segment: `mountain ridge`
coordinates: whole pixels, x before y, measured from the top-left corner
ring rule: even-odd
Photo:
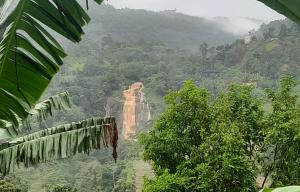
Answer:
[[[89,11],[90,16],[94,18],[91,23],[86,29],[89,38],[94,35],[110,36],[117,41],[140,41],[155,42],[159,41],[173,48],[178,48],[194,50],[198,50],[201,43],[205,42],[209,45],[214,46],[222,44],[231,43],[242,36],[229,32],[220,24],[213,20],[179,13],[173,10],[156,12],[138,9],[129,9],[125,8],[121,9],[117,9],[110,5],[103,5],[99,8],[92,7]]]

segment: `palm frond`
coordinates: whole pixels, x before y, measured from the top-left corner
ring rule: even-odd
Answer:
[[[298,0],[258,0],[265,4],[276,11],[284,15],[290,19],[294,21],[299,24],[300,24],[300,8],[299,10],[300,5],[300,1]]]
[[[76,0],[19,0],[18,4],[5,19],[5,25],[7,27],[0,45],[0,101],[6,101],[0,103],[0,119],[6,121],[10,122],[18,127],[18,118],[25,119],[29,114],[31,109],[39,99],[53,77],[58,71],[63,63],[62,59],[67,55],[61,46],[56,40],[53,35],[48,32],[49,28],[58,34],[74,42],[79,42],[84,33],[82,27],[87,24],[90,20],[88,15]],[[94,0],[100,4],[103,0]]]
[[[113,148],[113,156],[116,160],[117,156],[116,150],[118,137],[118,132],[114,118],[91,118],[81,122],[62,125],[37,132],[0,144],[0,171],[3,175],[7,175],[15,169],[15,165],[22,163],[27,167],[48,161],[52,159],[57,159],[69,157],[79,153],[88,153],[93,149],[99,149],[103,147],[106,148],[110,146]]]

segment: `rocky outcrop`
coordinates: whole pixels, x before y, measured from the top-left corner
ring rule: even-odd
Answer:
[[[136,132],[136,128],[140,126],[145,123],[151,119],[151,114],[148,102],[147,103],[143,89],[144,87],[142,82],[136,82],[130,86],[128,90],[123,91],[124,102],[123,111],[123,134],[125,139],[129,139],[135,136]]]
[[[122,134],[125,139],[132,139],[136,134],[138,128],[143,128],[150,119],[151,121],[151,115],[150,108],[143,91],[144,85],[140,82],[136,82],[130,86],[127,90],[123,91],[123,99],[110,97],[107,100],[105,108],[106,118],[111,116],[116,117],[117,121],[117,127],[122,128]]]

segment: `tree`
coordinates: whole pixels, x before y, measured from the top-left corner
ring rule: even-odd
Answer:
[[[231,85],[226,92],[221,93],[215,100],[208,102],[209,93],[204,89],[200,89],[191,81],[187,81],[181,90],[169,94],[166,98],[168,108],[157,121],[155,125],[148,134],[143,134],[140,140],[144,147],[144,158],[153,162],[157,177],[152,181],[147,180],[144,187],[144,191],[174,191],[175,187],[181,191],[255,191],[256,179],[260,188],[264,188],[267,180],[274,187],[299,184],[300,171],[298,165],[300,161],[299,157],[300,113],[297,95],[293,93],[293,89],[296,85],[295,79],[291,76],[285,76],[281,78],[278,91],[267,89],[266,93],[272,105],[272,110],[268,113],[264,113],[261,100],[253,95],[253,88],[249,86]]]
[[[300,24],[300,13],[299,9],[295,9],[295,7],[299,7],[299,2],[295,0],[287,2],[283,2],[279,0],[272,1],[264,0],[259,0],[278,12],[286,16],[290,19],[294,21],[298,24]],[[287,113],[293,111],[293,106],[294,102],[292,98],[291,93],[289,89],[294,83],[287,79],[286,81],[287,85],[283,86],[281,93],[275,94],[271,92],[273,106],[275,104],[280,106],[278,102],[285,100],[282,97],[280,100],[280,95],[285,95],[286,93],[289,97],[288,98],[292,105],[290,106],[286,105],[286,100],[283,104],[283,107],[287,107],[283,113]],[[296,155],[293,147],[297,147],[298,141],[295,146],[294,143],[291,143],[291,151],[280,151],[284,154],[283,158],[279,157],[281,160],[288,156],[292,158],[297,158],[297,156],[289,156],[292,155]],[[269,169],[270,171],[276,167],[276,160],[278,156],[277,154],[278,149],[278,145],[276,143],[274,150],[273,158],[273,162]],[[295,124],[296,118],[292,116],[291,120],[290,118],[281,122],[279,126],[285,127],[288,123]],[[273,191],[299,191],[299,187],[289,187],[276,189]],[[286,132],[292,134],[291,136],[297,131],[290,128],[286,130]],[[290,177],[291,173],[294,180],[298,169],[296,171],[292,171],[288,173]],[[274,140],[277,133],[278,135],[278,127],[274,129],[275,133],[276,134],[272,135]],[[290,181],[287,176],[284,180],[289,183]],[[282,140],[282,139],[277,137],[280,145]],[[282,178],[283,175],[281,175],[277,179]],[[276,183],[280,185],[284,183]],[[287,139],[285,136],[283,139]],[[276,114],[276,110],[274,107],[275,112]],[[282,164],[283,162],[278,161]],[[288,165],[286,163],[285,167]],[[287,171],[285,169],[285,174]],[[277,110],[277,114],[279,113]],[[292,162],[292,166],[294,165]],[[266,175],[268,175],[268,171],[267,173]]]
[[[21,192],[21,189],[13,185],[13,184],[3,180],[1,180],[0,183],[0,191],[5,192]]]
[[[79,42],[84,33],[82,27],[88,23],[90,19],[88,15],[76,0],[61,1],[53,0],[22,0],[17,2],[9,0],[2,0],[0,3],[0,27],[1,31],[0,56],[0,119],[1,137],[6,140],[0,144],[0,172],[5,175],[12,171],[15,165],[22,162],[27,166],[54,159],[68,157],[79,152],[89,153],[92,148],[100,149],[102,142],[106,148],[109,145],[114,146],[114,158],[116,158],[117,132],[114,118],[92,118],[76,123],[62,125],[28,134],[28,130],[20,129],[25,126],[28,118],[34,112],[38,112],[42,121],[45,114],[50,113],[54,110],[62,108],[66,103],[65,99],[50,99],[44,102],[43,106],[38,105],[34,108],[37,102],[48,85],[63,63],[62,59],[66,57],[66,53],[58,42],[49,31],[48,28],[67,39],[73,42]],[[103,1],[101,0],[94,0],[99,4]],[[7,9],[10,5],[12,9]],[[61,98],[64,96],[59,96],[56,98]],[[23,137],[19,137],[22,133]],[[6,137],[10,137],[8,141]]]
[[[13,175],[10,175],[0,180],[0,191],[3,192],[28,192],[28,185],[23,182],[21,182],[21,179]]]
[[[186,186],[186,184],[187,180],[176,174],[171,174],[167,171],[165,171],[162,175],[158,176],[156,180],[154,181],[150,181],[152,180],[145,179],[145,182],[143,192],[158,192],[156,191],[165,192],[182,192],[187,191]]]
[[[157,121],[154,127],[149,134],[143,135],[140,139],[145,148],[144,153],[145,159],[153,161],[155,170],[157,177],[155,180],[146,182],[144,191],[211,191],[255,191],[255,175],[254,160],[252,161],[254,150],[261,140],[259,133],[261,129],[260,123],[262,111],[260,101],[251,96],[252,87],[232,85],[227,92],[222,94],[214,102],[209,103],[209,93],[205,88],[200,89],[193,81],[187,81],[181,90],[172,92],[165,97],[168,108]],[[163,181],[166,179],[173,182]]]
[[[132,192],[136,191],[135,180],[135,170],[133,167],[133,163],[131,162],[125,164],[126,168],[122,170],[117,181],[115,186],[114,187],[113,192],[124,192],[124,191],[128,192]]]
[[[274,27],[269,27],[265,33],[263,33],[264,39],[265,40],[266,40],[270,39],[274,37],[274,33],[275,29]]]
[[[101,181],[103,180],[107,180],[107,178],[104,178],[103,175],[105,174],[105,170],[100,166],[102,166],[97,160],[93,160],[95,161],[89,162],[85,165],[87,166],[82,167],[79,171],[75,176],[76,180],[76,186],[75,186],[78,190],[82,192],[86,192],[93,191],[98,192],[102,191]]]
[[[296,84],[294,78],[290,76],[286,76],[281,79],[280,88],[277,92],[269,89],[267,92],[272,104],[273,111],[267,118],[266,125],[267,131],[264,148],[266,156],[263,163],[265,180],[262,186],[263,188],[267,178],[271,177],[273,182],[272,186],[278,186],[300,184],[300,170],[298,165],[300,153],[299,151],[300,143],[299,137],[300,133],[300,113],[299,106],[297,103],[298,96],[292,92]]]
[[[208,50],[208,46],[206,42],[203,42],[200,46],[200,50],[202,59],[204,59],[204,61],[207,57]]]
[[[52,186],[48,186],[50,187],[47,189],[47,192],[77,192],[77,189],[72,187],[70,184],[66,183],[60,183],[62,184],[57,184]]]
[[[142,142],[145,147],[145,151],[144,155],[146,159],[153,160],[155,163],[156,172],[158,173],[162,170],[168,169],[171,173],[175,173],[178,166],[186,160],[187,156],[189,156],[194,148],[202,143],[205,135],[209,133],[208,126],[210,123],[208,108],[208,100],[209,94],[206,89],[199,89],[192,81],[188,81],[180,91],[176,92],[172,92],[165,97],[165,103],[169,106],[166,112],[162,114],[160,118],[156,121],[155,127],[149,134],[142,137]]]
[[[281,38],[286,36],[287,35],[288,29],[286,25],[285,24],[281,24],[279,34],[278,36],[281,37]]]

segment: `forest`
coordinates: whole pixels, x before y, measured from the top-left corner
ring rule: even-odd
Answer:
[[[288,1],[285,6],[272,1],[262,0],[266,5],[283,14],[289,18],[263,24],[259,21],[243,18],[243,22],[253,22],[261,26],[244,34],[231,32],[223,27],[230,24],[227,19],[212,20],[185,15],[172,10],[157,12],[143,10],[117,9],[98,0],[91,1],[23,0],[5,0],[0,3],[0,170],[0,192],[193,192],[213,191],[220,192],[262,192],[275,191],[300,192],[300,151],[300,83],[300,53],[300,11],[291,8],[300,4],[295,0]],[[127,93],[133,94],[131,100],[125,97]]]

